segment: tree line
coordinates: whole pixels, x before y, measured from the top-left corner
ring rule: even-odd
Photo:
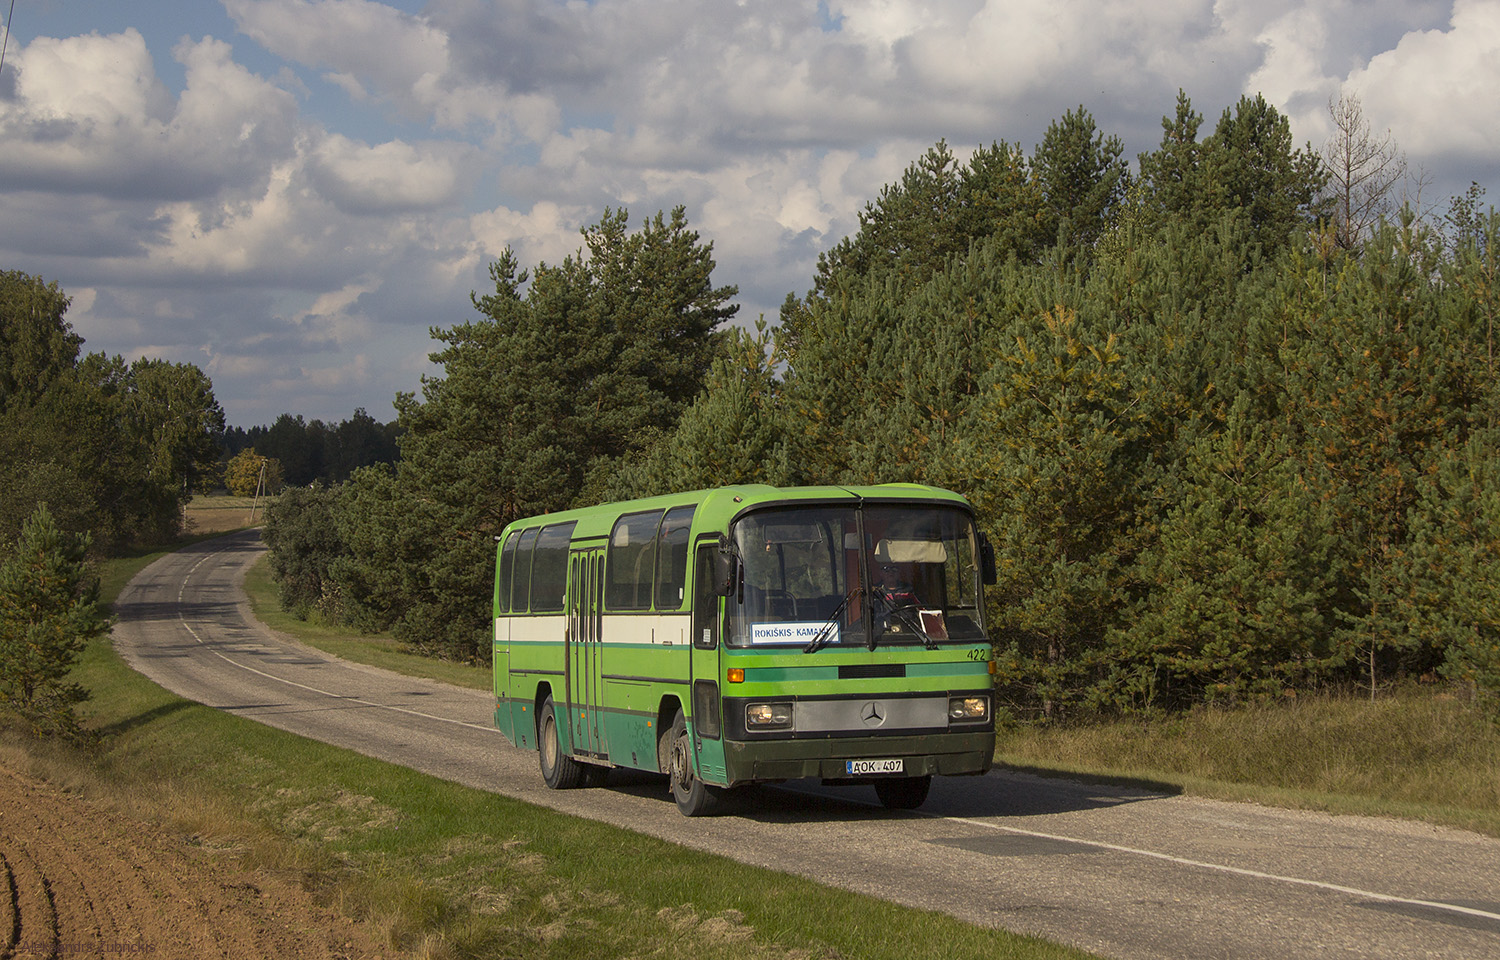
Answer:
[[[280,414],[270,426],[227,427],[219,437],[222,480],[231,493],[245,494],[246,477],[253,493],[261,459],[273,463],[274,489],[279,491],[283,485],[341,484],[358,468],[379,463],[394,463],[399,457],[397,422],[380,423],[363,408],[357,408],[351,417],[335,424],[288,413]]]
[[[966,494],[996,548],[1000,579],[987,598],[1002,698],[1022,717],[1143,712],[1358,684],[1374,694],[1397,678],[1439,677],[1500,693],[1500,479],[1497,475],[1496,218],[1476,185],[1441,217],[1393,194],[1395,152],[1348,109],[1324,152],[1293,144],[1287,119],[1258,96],[1242,98],[1202,137],[1203,118],[1181,94],[1156,149],[1129,161],[1082,107],[1055,121],[1032,151],[998,141],[961,161],[940,141],[865,207],[857,231],[821,255],[808,292],[788,295],[776,327],[728,328],[735,288],[714,286],[712,253],[677,210],[630,232],[624,211],[609,211],[564,263],[523,269],[509,250],[490,268],[495,292],[471,298],[479,318],[434,333],[443,372],[397,398],[400,464],[356,470],[345,484],[283,497],[266,530],[288,607],[385,630],[434,655],[485,659],[494,536],[512,518],[576,505],[735,482],[810,483],[931,482]]]

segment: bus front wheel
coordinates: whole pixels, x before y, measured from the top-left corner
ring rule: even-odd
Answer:
[[[669,733],[670,751],[669,775],[671,790],[680,812],[690,817],[708,814],[717,806],[720,791],[706,785],[697,777],[694,767],[691,742],[684,715],[678,712]]]
[[[545,784],[552,789],[571,789],[579,786],[583,781],[585,772],[582,765],[562,751],[552,698],[548,697],[544,702],[538,717],[538,740],[540,768]]]

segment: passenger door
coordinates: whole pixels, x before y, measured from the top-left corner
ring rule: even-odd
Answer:
[[[601,756],[605,753],[600,711],[603,698],[602,683],[602,624],[604,555],[602,550],[573,551],[570,559],[569,580],[568,635],[565,657],[568,724],[573,744],[573,752]]]

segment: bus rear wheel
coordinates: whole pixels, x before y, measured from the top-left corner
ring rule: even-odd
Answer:
[[[540,769],[545,783],[550,789],[572,789],[583,783],[585,772],[582,764],[562,752],[553,703],[550,695],[544,702],[538,716],[538,740]]]
[[[932,779],[931,775],[878,780],[873,783],[878,797],[884,807],[898,810],[915,809],[925,802],[929,793]]]
[[[720,791],[703,783],[697,776],[694,767],[691,740],[683,714],[678,712],[669,733],[670,752],[669,775],[671,790],[680,812],[687,817],[701,816],[713,812],[720,798]]]

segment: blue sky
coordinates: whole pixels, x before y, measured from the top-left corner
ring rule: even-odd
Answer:
[[[1032,149],[1052,120],[1082,103],[1131,156],[1154,147],[1180,87],[1206,117],[1204,132],[1244,93],[1262,93],[1291,119],[1296,139],[1320,148],[1329,135],[1328,101],[1342,92],[1358,97],[1367,119],[1408,156],[1419,201],[1437,213],[1473,180],[1500,194],[1500,0],[1162,0],[1158,3],[1000,0],[596,0],[591,3],[502,0],[17,0],[0,85],[0,267],[40,275],[74,296],[68,317],[89,350],[194,362],[208,371],[231,424],[268,423],[284,411],[336,422],[360,407],[389,420],[395,392],[418,390],[433,344],[428,331],[473,319],[470,291],[486,289],[488,264],[510,245],[524,264],[557,260],[579,248],[578,230],[621,205],[639,220],[680,203],[716,252],[716,283],[738,285],[744,323],[810,285],[817,254],[856,228],[858,210],[940,137],[959,153],[1001,139]]]

